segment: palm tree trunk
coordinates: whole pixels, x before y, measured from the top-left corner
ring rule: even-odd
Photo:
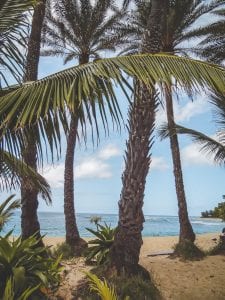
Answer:
[[[148,173],[151,160],[151,156],[149,152],[151,148],[152,143],[155,119],[155,111],[157,106],[155,92],[150,93],[148,89],[142,84],[138,83],[135,96],[134,102],[129,111],[129,137],[127,143],[127,148],[125,156],[125,169],[122,178],[123,185],[119,203],[119,221],[113,245],[110,252],[111,263],[119,273],[123,271],[130,275],[135,274],[139,272],[139,268],[138,264],[139,260],[140,249],[143,242],[141,233],[143,228],[144,216],[142,211],[146,178]],[[162,17],[165,7],[165,0],[154,0],[152,3],[151,15],[150,13],[148,28],[143,37],[142,52],[156,53],[160,51],[161,43],[161,29]]]
[[[181,242],[184,240],[189,240],[193,243],[195,240],[195,235],[191,224],[188,215],[186,200],[184,188],[183,178],[182,171],[180,155],[179,144],[177,134],[172,134],[171,131],[170,140],[170,144],[172,155],[175,182],[177,198],[178,202],[178,211],[180,227],[179,241]],[[175,127],[174,117],[171,87],[166,86],[165,89],[166,109],[167,113],[168,127],[170,131]]]
[[[87,247],[87,243],[82,239],[80,237],[78,229],[76,222],[75,208],[74,201],[74,156],[76,144],[77,135],[78,127],[78,123],[79,121],[77,116],[71,114],[71,118],[69,132],[67,138],[67,145],[65,161],[64,182],[64,211],[65,217],[66,239],[66,243],[70,245],[73,250],[75,255],[79,255],[82,253],[83,249]],[[89,57],[86,53],[85,55],[81,56],[79,60],[79,64],[83,64],[89,62]]]
[[[37,3],[34,10],[31,33],[28,45],[28,50],[25,71],[24,81],[33,81],[37,80],[38,72],[38,66],[40,54],[41,32],[43,22],[45,13],[46,0],[42,0]],[[26,238],[36,233],[39,238],[40,236],[40,225],[38,219],[37,213],[38,203],[38,191],[29,185],[29,178],[23,176],[21,183],[21,199],[22,207],[21,222],[22,238]],[[25,163],[30,166],[35,170],[37,170],[37,152],[35,139],[31,134],[27,139],[27,144],[26,149],[23,150],[23,158]]]
[[[75,208],[74,203],[74,157],[76,142],[78,126],[78,118],[72,114],[70,124],[69,133],[67,139],[67,147],[65,161],[64,184],[64,212],[65,216],[66,238],[66,243],[70,245],[73,249],[76,255],[80,255],[83,249],[88,244],[82,239],[80,237],[78,229],[76,222]]]

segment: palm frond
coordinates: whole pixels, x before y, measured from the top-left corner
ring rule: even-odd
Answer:
[[[41,195],[44,200],[48,203],[51,203],[51,195],[50,186],[42,176],[30,167],[17,158],[10,154],[9,152],[1,150],[0,155],[0,190],[5,190],[10,191],[8,190],[14,189],[20,186],[22,177],[27,179],[26,183],[32,187],[35,187]]]
[[[26,0],[22,1],[18,0],[2,0],[0,4],[0,68],[1,66],[0,75],[0,89],[4,83],[4,85],[8,85],[8,81],[5,75],[5,71],[7,70],[17,82],[20,82],[23,74],[24,57],[23,52],[25,52],[25,48],[27,41],[29,24],[28,23],[26,14],[27,10],[31,9],[36,2],[36,0]],[[2,68],[4,71],[3,73]]]
[[[159,131],[159,135],[160,135],[162,139],[169,137],[172,134],[185,134],[191,137],[193,141],[197,143],[201,146],[200,151],[209,156],[213,158],[215,163],[221,165],[225,165],[225,136],[224,132],[220,132],[220,134],[218,134],[218,140],[215,139],[208,136],[201,132],[191,129],[178,125],[172,129],[170,131],[167,125],[163,125],[160,129]]]
[[[224,82],[225,74],[225,70],[218,66],[191,59],[183,58],[171,55],[161,54],[154,55],[148,54],[136,55],[104,59],[88,64],[70,68],[37,81],[24,84],[17,89],[1,97],[0,98],[0,110],[2,121],[2,127],[6,124],[11,125],[15,128],[20,128],[26,125],[31,125],[42,117],[42,122],[49,117],[49,113],[56,114],[59,110],[64,111],[67,106],[75,115],[79,111],[81,117],[85,123],[84,115],[86,114],[97,122],[96,115],[96,108],[105,113],[105,105],[107,106],[112,117],[115,119],[119,119],[119,104],[114,91],[114,84],[121,86],[125,84],[122,72],[136,77],[150,87],[154,82],[158,83],[163,82],[170,84],[172,80],[176,80],[177,84],[184,89],[201,91],[199,90],[209,88],[223,92],[225,88]],[[106,118],[104,113],[103,119]]]

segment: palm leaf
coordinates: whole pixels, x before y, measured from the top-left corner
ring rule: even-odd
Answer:
[[[172,134],[185,134],[189,136],[193,139],[193,141],[197,143],[201,146],[200,151],[208,155],[209,156],[213,157],[215,163],[221,165],[225,165],[225,137],[224,132],[220,132],[220,134],[218,134],[218,139],[220,140],[216,140],[198,131],[191,129],[178,125],[172,129],[170,131],[167,125],[165,125],[160,128],[159,133],[162,139],[169,137]]]
[[[25,48],[27,41],[29,24],[25,12],[33,7],[37,0],[26,0],[22,1],[18,0],[2,0],[0,4],[0,44],[1,42],[0,51],[0,88],[2,87],[2,83],[8,85],[8,81],[5,72],[7,70],[17,82],[20,82],[23,74],[24,58]]]
[[[22,177],[27,177],[27,182],[31,187],[35,187],[39,192],[44,200],[48,203],[51,203],[51,194],[50,187],[46,180],[38,173],[19,159],[14,156],[8,152],[1,150],[0,155],[0,190],[11,190],[12,188],[16,188],[20,186]]]
[[[2,125],[7,124],[13,124],[15,129],[32,124],[41,118],[43,123],[47,119],[51,111],[54,115],[60,110],[64,111],[67,106],[75,114],[79,113],[79,117],[85,122],[85,114],[93,118],[97,123],[95,112],[97,108],[101,109],[104,105],[108,106],[109,112],[114,119],[119,119],[119,104],[116,98],[113,84],[117,84],[124,85],[124,77],[121,71],[129,75],[134,76],[141,80],[150,87],[154,82],[159,83],[164,82],[171,85],[172,80],[176,80],[178,86],[182,87],[183,89],[199,91],[208,87],[214,90],[224,91],[225,70],[218,66],[191,59],[183,58],[171,55],[161,54],[154,55],[148,54],[136,55],[105,59],[92,63],[70,68],[37,81],[24,84],[17,89],[1,97],[0,98],[0,111],[2,119]]]

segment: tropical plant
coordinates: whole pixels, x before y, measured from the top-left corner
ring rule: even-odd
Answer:
[[[15,286],[15,282],[11,277],[7,282],[4,290],[2,299],[5,300],[25,300],[29,299],[31,295],[35,293],[35,291],[40,287],[38,286],[32,288],[28,288],[25,290],[19,295],[15,293],[16,288]]]
[[[13,284],[13,290],[15,299],[17,299],[29,288],[34,288],[39,295],[44,295],[42,292],[44,288],[48,289],[57,286],[59,282],[61,268],[59,264],[60,257],[54,260],[45,256],[46,251],[45,247],[39,247],[39,241],[34,235],[25,240],[20,237],[13,239],[11,236],[12,231],[5,236],[0,238],[0,297],[3,296],[4,291],[9,291],[10,289],[8,285]],[[12,279],[11,283],[8,282]]]
[[[95,236],[97,238],[88,242],[89,247],[85,250],[84,254],[86,258],[87,262],[89,262],[93,259],[95,258],[97,262],[97,264],[102,264],[108,260],[109,251],[113,244],[115,232],[116,228],[111,228],[111,226],[106,224],[102,225],[98,223],[96,225],[96,231],[89,228],[85,228],[87,230]]]
[[[115,289],[113,286],[109,286],[109,285],[105,279],[104,280],[100,280],[95,274],[89,272],[85,272],[86,275],[89,281],[90,290],[98,294],[102,300],[118,300]],[[128,297],[124,299],[126,300],[130,299]]]
[[[65,64],[73,59],[75,63],[77,59],[79,65],[87,63],[91,60],[100,58],[101,51],[113,51],[118,47],[126,43],[126,39],[120,31],[121,21],[125,15],[127,4],[123,3],[121,11],[116,6],[114,0],[99,0],[95,2],[80,0],[61,0],[59,1],[51,1],[56,10],[50,10],[44,27],[43,42],[46,49],[42,50],[42,55],[48,55],[63,56]],[[76,221],[74,202],[74,154],[77,141],[80,114],[78,106],[76,112],[71,114],[71,118],[67,138],[67,146],[65,160],[64,183],[64,206],[66,237],[66,241],[70,246],[74,248],[76,254],[80,254],[86,246],[86,242],[80,237]]]
[[[40,55],[41,35],[42,27],[44,19],[45,14],[46,0],[38,0],[38,1],[34,9],[32,20],[31,31],[28,43],[26,59],[25,66],[24,82],[37,80],[38,76],[38,67]],[[38,195],[39,191],[36,187],[29,184],[30,181],[28,177],[24,175],[21,180],[21,212],[21,221],[22,237],[27,238],[35,233],[41,244],[40,225],[38,219],[37,211],[38,205]],[[37,142],[36,142],[39,138],[39,130],[38,126],[33,125],[27,132],[26,139],[24,145],[25,146],[21,149],[23,161],[30,167],[36,171],[37,169]]]
[[[134,100],[130,107],[129,113],[128,130],[129,137],[126,144],[127,148],[125,152],[125,168],[122,177],[122,190],[120,195],[119,208],[119,220],[113,245],[110,251],[110,257],[112,266],[116,268],[119,273],[123,270],[126,274],[136,274],[140,271],[138,263],[141,246],[143,242],[141,233],[143,228],[144,217],[142,208],[143,204],[145,184],[151,160],[151,156],[150,151],[153,139],[152,135],[154,130],[155,122],[155,114],[158,104],[158,97],[155,88],[156,81],[153,78],[147,87],[143,82],[136,81],[135,86]],[[139,52],[144,53],[157,53],[161,51],[162,33],[162,24],[168,4],[166,0],[151,0],[151,9],[146,21],[146,26],[141,37],[141,43],[139,48]],[[149,92],[149,85],[151,89]]]
[[[187,56],[189,49],[185,48],[182,43],[191,37],[190,29],[199,17],[211,11],[223,3],[223,1],[212,1],[206,4],[205,1],[195,1],[191,0],[179,1],[168,1],[168,6],[165,14],[165,18],[162,27],[162,51],[166,52],[179,54]],[[196,239],[188,216],[181,164],[178,137],[174,134],[170,136],[170,140],[171,150],[174,168],[175,183],[178,203],[178,212],[180,224],[180,236],[179,234],[180,241],[187,239],[193,242]],[[151,3],[144,1],[136,1],[137,5],[137,11],[131,17],[131,25],[129,28],[130,33],[133,38],[131,44],[127,49],[123,50],[123,53],[134,53],[140,48],[142,41],[142,37],[148,26],[148,21],[149,13],[151,10]],[[173,89],[172,84],[164,85],[164,96],[166,104],[166,110],[168,123],[168,127],[170,128],[174,127],[173,98],[173,94],[172,93]]]
[[[27,44],[28,28],[28,22],[26,14],[27,10],[31,9],[36,2],[36,0],[26,0],[22,1],[18,0],[2,0],[0,4],[0,69],[0,89],[4,83],[5,84],[8,85],[8,81],[5,72],[7,70],[17,82],[21,82],[21,80],[23,73],[24,61],[24,57],[23,52],[25,52],[26,42]]]
[[[13,211],[18,208],[20,208],[20,201],[18,200],[11,201],[14,197],[14,195],[11,195],[4,201],[0,204],[0,232],[1,232],[4,226],[9,220],[12,216],[14,212]]]

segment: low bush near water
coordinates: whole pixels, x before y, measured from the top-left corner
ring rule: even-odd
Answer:
[[[46,248],[38,246],[39,240],[32,236],[25,240],[22,240],[21,237],[14,239],[11,236],[12,231],[5,236],[0,238],[0,299],[9,300],[19,299],[24,300],[31,292],[32,296],[32,299],[45,299],[45,294],[47,294],[49,289],[55,287],[59,284],[61,268],[59,264],[60,258],[54,260],[46,256]],[[6,297],[6,294],[10,296]]]

